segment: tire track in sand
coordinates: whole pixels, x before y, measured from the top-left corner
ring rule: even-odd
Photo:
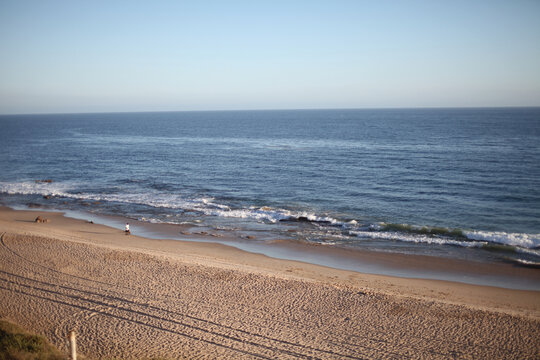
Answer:
[[[218,323],[213,321],[162,309],[155,306],[136,302],[116,295],[112,296],[108,293],[94,292],[56,283],[51,283],[11,273],[0,271],[3,276],[2,280],[6,283],[2,288],[66,305],[81,309],[82,313],[96,313],[103,316],[109,316],[147,326],[218,346],[237,351],[246,355],[262,358],[273,358],[279,354],[280,359],[284,355],[294,358],[316,359],[337,358],[360,359],[361,355],[354,351],[348,354],[316,348],[308,345],[299,344],[247,331]],[[8,247],[3,234],[0,238],[2,248],[23,261],[28,265],[53,272],[57,277],[65,276],[109,286],[113,285],[62,272],[31,261]],[[208,336],[224,339],[230,342],[253,348],[259,352],[250,351],[225,345],[217,341],[207,340]],[[194,335],[177,329],[189,329]],[[19,286],[17,290],[8,284]],[[36,269],[32,269],[35,274],[40,274]],[[181,316],[181,320],[174,318]],[[167,325],[166,329],[163,324]]]

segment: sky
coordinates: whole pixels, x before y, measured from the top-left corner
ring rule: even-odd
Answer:
[[[352,0],[193,1],[81,0],[60,1],[0,0],[0,114],[37,113],[268,109],[527,106],[540,106],[540,0],[535,0],[428,0],[422,1]]]

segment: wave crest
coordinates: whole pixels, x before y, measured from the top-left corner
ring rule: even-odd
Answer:
[[[274,224],[281,222],[304,222],[313,224],[323,229],[336,228],[345,235],[359,238],[445,245],[452,245],[466,247],[482,247],[489,248],[488,244],[498,244],[511,247],[517,251],[540,256],[540,234],[495,232],[438,227],[420,226],[404,224],[381,223],[363,224],[359,221],[354,219],[342,220],[326,215],[322,215],[305,211],[294,211],[266,206],[258,207],[253,206],[241,208],[232,208],[228,205],[217,203],[213,197],[201,197],[189,199],[182,195],[168,193],[154,189],[141,193],[134,192],[114,193],[92,193],[79,191],[80,184],[69,182],[46,182],[24,181],[22,182],[0,182],[0,193],[15,195],[47,195],[78,200],[87,200],[135,204],[159,208],[178,210],[182,212],[193,212],[208,216],[247,219]],[[500,249],[513,250],[504,247]]]

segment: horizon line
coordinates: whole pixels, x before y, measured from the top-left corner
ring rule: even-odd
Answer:
[[[0,113],[0,116],[48,115],[72,115],[95,114],[118,114],[141,113],[164,113],[197,112],[227,112],[260,111],[314,111],[337,110],[411,110],[434,109],[498,109],[521,108],[540,108],[540,105],[503,105],[499,106],[420,106],[398,107],[365,107],[323,108],[271,108],[249,109],[216,109],[206,110],[202,109],[192,110],[155,110],[115,111],[98,111],[76,112],[38,112],[16,113]]]

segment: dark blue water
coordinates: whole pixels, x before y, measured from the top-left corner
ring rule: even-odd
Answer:
[[[186,224],[221,231],[257,234],[255,242],[279,238],[338,246],[471,258],[482,257],[519,261],[524,264],[538,265],[540,256],[540,108],[474,109],[340,110],[192,112],[37,115],[0,116],[0,201],[7,205],[32,204],[62,209],[82,209],[104,214],[118,214],[147,221]],[[35,182],[39,179],[52,179],[53,183]],[[54,195],[45,200],[42,195]]]

